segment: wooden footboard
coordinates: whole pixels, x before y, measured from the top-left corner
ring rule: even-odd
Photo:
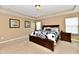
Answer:
[[[29,34],[29,40],[33,42],[43,46],[53,51],[54,51],[54,42],[52,40],[40,38],[39,37],[31,36]]]

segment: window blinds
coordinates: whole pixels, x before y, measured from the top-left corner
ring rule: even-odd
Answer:
[[[79,30],[78,32],[79,28],[78,29],[79,24],[78,17],[74,17],[70,18],[66,18],[65,20],[65,24],[66,30],[65,28],[66,32],[74,34],[79,34]]]

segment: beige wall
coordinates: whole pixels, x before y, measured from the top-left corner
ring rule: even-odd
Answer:
[[[60,29],[64,31],[65,31],[65,18],[69,17],[73,17],[78,16],[78,13],[73,13],[71,14],[64,15],[58,16],[56,16],[48,18],[41,19],[44,26],[45,25],[60,25]]]
[[[65,31],[65,18],[67,18],[67,17],[75,17],[75,16],[78,16],[79,17],[79,13],[77,12],[76,13],[71,13],[71,14],[61,15],[61,16],[54,16],[54,17],[50,17],[50,18],[43,18],[43,19],[41,19],[43,25],[60,25],[60,28],[62,31]],[[77,37],[77,36],[74,36],[74,37]],[[72,35],[73,38],[73,35]],[[79,35],[78,36],[79,36]]]
[[[64,25],[63,27],[64,23],[64,20],[62,19],[65,19],[60,16],[56,16],[58,17],[53,17],[49,19],[42,20],[42,24],[45,25],[60,25],[61,30],[64,30]]]
[[[0,14],[0,42],[3,41],[7,40],[18,37],[26,35],[29,35],[33,30],[34,32],[35,26],[35,21],[33,19],[23,18],[15,16],[8,15],[4,14]],[[60,25],[60,29],[64,31],[65,31],[65,23],[64,19],[67,17],[69,17],[78,16],[79,18],[79,14],[77,13],[74,13],[65,15],[50,17],[51,18],[45,18],[41,19],[43,25],[57,25],[55,24]],[[19,19],[20,21],[20,28],[9,28],[9,18],[15,19]],[[24,28],[24,21],[26,20],[31,21],[31,28]],[[1,37],[4,37],[4,39],[1,39]]]
[[[6,40],[7,40],[18,37],[25,35],[29,35],[34,29],[35,25],[35,21],[31,20],[32,19],[23,18],[15,16],[8,15],[2,14],[0,14],[0,42]],[[15,19],[19,19],[20,21],[20,28],[9,28],[9,18]],[[26,20],[31,21],[31,28],[24,28],[24,21]],[[4,37],[4,39],[1,39],[1,37]]]

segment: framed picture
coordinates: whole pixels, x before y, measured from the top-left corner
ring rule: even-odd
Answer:
[[[26,28],[30,28],[31,26],[31,22],[29,21],[24,21],[24,27]]]
[[[9,19],[9,28],[20,28],[20,20],[16,19]]]

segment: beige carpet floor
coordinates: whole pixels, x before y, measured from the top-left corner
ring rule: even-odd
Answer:
[[[0,53],[3,54],[78,54],[79,52],[79,42],[73,42],[71,43],[63,41],[59,41],[55,47],[55,51],[51,51],[51,50],[41,46],[32,42],[28,41],[25,40],[27,39],[21,39],[19,40],[18,40],[10,42],[4,44],[0,44]]]

